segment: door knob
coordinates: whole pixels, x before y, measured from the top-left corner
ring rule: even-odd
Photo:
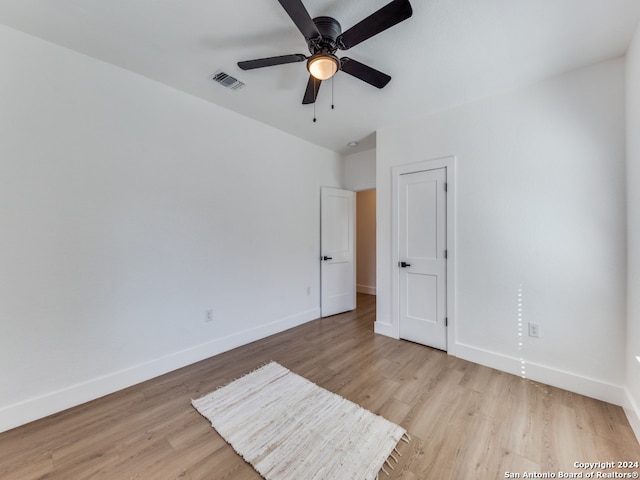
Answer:
[[[331,260],[334,258],[327,256],[323,256],[322,260],[327,261],[327,260]]]
[[[410,267],[411,265],[403,261],[398,263],[399,267],[403,268]]]

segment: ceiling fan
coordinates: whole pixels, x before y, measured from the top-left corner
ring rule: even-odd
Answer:
[[[304,37],[311,55],[293,54],[238,62],[238,66],[244,70],[307,61],[307,69],[310,75],[302,104],[310,104],[316,101],[321,82],[330,78],[340,70],[378,88],[382,88],[391,80],[390,76],[348,57],[337,58],[336,50],[346,50],[411,17],[412,8],[408,0],[394,0],[344,32],[336,19],[325,16],[311,18],[301,0],[278,0]]]

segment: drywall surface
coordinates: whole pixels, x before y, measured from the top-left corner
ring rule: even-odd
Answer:
[[[344,157],[345,181],[345,188],[355,191],[359,191],[373,189],[376,187],[376,150],[372,149],[352,154]]]
[[[319,313],[319,186],[342,186],[343,166],[339,155],[141,76],[0,26],[0,188],[0,366],[0,431],[85,401],[318,317]],[[206,311],[211,310],[212,321],[206,322]]]
[[[455,328],[455,351],[458,356],[620,404],[625,376],[626,206],[625,183],[625,59],[616,59],[547,80],[530,87],[377,131],[378,247],[377,280],[378,284],[377,319],[383,328],[397,322],[397,312],[391,311],[391,257],[391,167],[448,156],[456,156],[456,245],[449,245],[456,255],[456,317],[450,320],[450,328]],[[539,323],[539,338],[519,337],[519,321]]]
[[[640,27],[636,33],[627,54],[627,189],[628,227],[627,317],[627,332],[626,359],[627,375],[626,379],[628,398],[627,413],[638,438],[640,439],[640,362],[637,357],[640,356]]]

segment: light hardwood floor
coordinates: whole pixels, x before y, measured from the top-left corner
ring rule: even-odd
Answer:
[[[99,479],[208,480],[261,478],[221,438],[191,406],[190,401],[271,360],[407,428],[413,440],[398,447],[403,456],[388,478],[382,473],[380,478],[411,480],[438,479],[488,479],[507,478],[507,471],[522,475],[526,472],[589,472],[573,468],[574,462],[640,461],[640,448],[621,408],[464,361],[425,347],[372,334],[376,298],[359,294],[357,311],[316,321],[217,356],[144,383],[0,435],[0,480],[60,479]],[[605,470],[630,473],[639,469]]]

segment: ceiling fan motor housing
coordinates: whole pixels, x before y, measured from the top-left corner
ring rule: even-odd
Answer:
[[[338,48],[337,45],[337,38],[342,32],[340,23],[334,18],[326,16],[321,16],[313,19],[313,21],[321,35],[320,39],[309,39],[309,49],[312,54],[322,52],[335,53]]]

